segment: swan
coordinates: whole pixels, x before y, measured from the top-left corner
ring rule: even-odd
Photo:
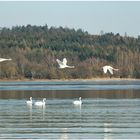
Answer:
[[[103,66],[103,71],[106,75],[107,71],[111,72],[109,73],[113,75],[113,70],[116,71],[120,70],[118,69],[116,69],[110,66],[106,65],[107,66]]]
[[[81,105],[82,103],[81,97],[79,97],[79,100],[73,101],[73,104],[76,105]]]
[[[10,58],[8,59],[4,58],[0,58],[0,62],[7,61],[13,60]]]
[[[30,100],[26,101],[27,104],[32,104],[32,97],[30,97]]]
[[[45,105],[46,98],[43,98],[43,101],[39,101],[35,102],[36,107],[37,106],[41,106]]]
[[[55,60],[58,62],[59,66],[59,68],[63,69],[64,68],[74,68],[74,66],[68,66],[67,63],[67,59],[65,58],[63,58],[63,61],[61,61],[58,59]]]

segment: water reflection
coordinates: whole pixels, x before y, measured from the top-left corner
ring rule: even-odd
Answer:
[[[32,120],[32,104],[27,104],[27,107],[29,111],[30,120]]]
[[[45,111],[46,105],[42,105],[44,106],[35,106],[35,110],[34,110],[36,114],[38,117],[39,118],[42,120],[45,120]]]
[[[42,117],[44,121],[45,119],[45,111],[46,105],[43,105],[42,108],[42,115],[43,113]]]
[[[112,139],[112,124],[110,123],[104,123],[104,139]]]
[[[139,95],[140,90],[107,90],[101,91],[99,90],[95,91],[87,90],[82,91],[84,90],[64,90],[58,91],[54,90],[48,91],[49,90],[45,91],[41,90],[42,91],[0,91],[0,98],[3,99],[21,99],[30,98],[31,95],[34,98],[44,98],[51,99],[49,98],[66,99],[70,99],[79,98],[80,95],[83,98],[102,98],[115,99],[119,99],[123,98],[128,99],[136,98],[140,98],[140,93]]]
[[[68,140],[69,139],[68,136],[67,130],[69,129],[65,128],[62,128],[62,132],[60,133],[62,133],[60,137],[61,140]]]
[[[80,112],[81,115],[81,112],[82,104],[78,105],[74,105],[74,106],[76,109],[77,110]]]

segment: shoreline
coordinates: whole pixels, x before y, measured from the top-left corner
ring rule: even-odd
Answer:
[[[0,79],[0,82],[30,82],[28,81],[35,82],[50,82],[48,81],[53,82],[54,81],[55,82],[70,81],[124,81],[122,80],[129,81],[139,81],[140,79],[130,78],[93,78],[89,79]]]

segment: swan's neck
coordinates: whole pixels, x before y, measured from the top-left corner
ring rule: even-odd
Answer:
[[[112,68],[114,69],[112,70],[118,71],[119,69]]]
[[[74,66],[66,66],[70,68],[74,68]]]

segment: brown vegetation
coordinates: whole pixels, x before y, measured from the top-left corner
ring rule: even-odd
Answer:
[[[48,28],[47,25],[43,26],[34,26],[29,25],[25,26],[18,26],[11,29],[5,28],[0,29],[0,57],[12,58],[12,61],[0,63],[0,79],[8,78],[9,79],[21,79],[25,78],[46,79],[66,79],[89,78],[103,77],[107,77],[110,75],[104,75],[101,68],[107,64],[111,65],[114,67],[119,68],[119,72],[115,72],[114,77],[133,78],[140,78],[140,38],[127,37],[123,37],[118,34],[109,33],[101,35],[91,35],[86,32],[83,32],[81,29],[77,30],[66,28],[58,27],[60,28],[53,28],[55,27]],[[75,69],[58,69],[58,65],[56,61],[57,58],[62,59],[65,57],[68,59],[68,63],[71,65],[75,65]]]

